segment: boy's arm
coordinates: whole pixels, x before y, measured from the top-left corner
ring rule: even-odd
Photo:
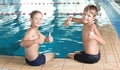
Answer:
[[[53,42],[53,38],[51,34],[51,32],[49,32],[49,36],[45,38],[45,42]]]
[[[33,34],[33,30],[29,29],[26,33],[20,44],[20,45],[24,47],[28,47],[33,44],[37,43],[37,39],[31,40]]]
[[[95,37],[95,38],[100,44],[105,45],[105,41],[104,40],[100,34],[96,26],[94,24],[94,31],[96,36]]]
[[[20,44],[21,46],[25,47],[29,47],[31,45],[36,43],[36,40],[22,40]]]
[[[65,25],[67,26],[71,26],[70,25],[71,22],[82,23],[83,22],[82,19],[70,17],[68,17],[65,21]]]
[[[82,19],[78,18],[73,18],[73,16],[71,21],[74,22],[82,24],[83,23]]]

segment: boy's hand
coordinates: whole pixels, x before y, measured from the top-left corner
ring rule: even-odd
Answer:
[[[51,36],[51,32],[49,32],[48,42],[49,40],[49,42],[53,42],[53,37]]]
[[[48,39],[49,42],[53,42],[53,37],[51,36],[49,36]]]
[[[95,39],[96,36],[93,30],[93,28],[90,32],[89,37],[91,39]]]
[[[40,35],[37,40],[38,45],[39,44],[43,44],[44,42],[44,40]]]
[[[65,21],[65,26],[70,26],[70,25],[72,18],[73,17],[68,17]]]

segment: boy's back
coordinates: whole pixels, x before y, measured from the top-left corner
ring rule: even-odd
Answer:
[[[92,30],[98,30],[96,29],[94,24],[91,24],[91,26],[84,25],[83,28],[82,37],[83,39],[84,51],[89,54],[94,54],[92,55],[97,54],[98,54],[99,49],[97,41],[94,39],[90,39],[89,36],[90,38],[89,34],[90,36],[90,32],[92,32]]]

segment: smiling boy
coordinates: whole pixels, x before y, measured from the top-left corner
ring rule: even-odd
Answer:
[[[97,10],[96,6],[92,5],[87,5],[84,9],[84,13],[82,14],[82,18],[80,19],[78,18],[68,17],[65,23],[66,26],[69,26],[71,21],[73,22],[77,22],[78,23],[83,24],[82,39],[83,41],[84,51],[79,52],[75,53],[76,52],[72,53],[69,53],[68,56],[70,58],[76,60],[80,62],[87,63],[95,63],[99,61],[100,57],[100,52],[99,47],[98,45],[100,44],[105,45],[105,41],[104,40],[101,36],[96,26],[93,21],[95,20],[98,10]]]
[[[44,64],[54,58],[56,56],[52,53],[42,54],[39,54],[39,45],[43,44],[45,42],[52,42],[53,41],[53,37],[52,36],[46,37],[37,29],[41,26],[43,18],[43,15],[40,11],[36,10],[35,10],[31,12],[30,17],[31,25],[29,29],[28,29],[21,42],[21,46],[23,46],[25,50],[25,59],[27,64],[34,66],[38,66]]]

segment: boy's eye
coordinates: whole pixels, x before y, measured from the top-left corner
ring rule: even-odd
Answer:
[[[85,13],[82,14],[85,15]]]
[[[83,13],[82,16],[85,16],[85,13]]]
[[[42,18],[34,18],[37,20],[42,20]]]
[[[91,17],[89,14],[88,17]]]

